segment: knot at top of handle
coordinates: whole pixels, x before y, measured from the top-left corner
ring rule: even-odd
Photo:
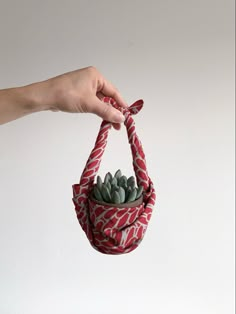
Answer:
[[[126,108],[119,106],[117,103],[113,98],[109,97],[104,97],[102,100],[102,101],[111,105],[118,110],[127,118],[127,116],[132,115],[134,115],[138,113],[142,108],[144,103],[142,99],[138,100],[130,106]]]

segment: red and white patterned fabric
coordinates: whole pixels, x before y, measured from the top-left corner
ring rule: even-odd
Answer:
[[[108,133],[111,126],[111,122],[103,121],[93,149],[87,162],[84,170],[81,176],[80,183],[73,185],[73,200],[78,220],[82,228],[86,234],[92,246],[101,253],[110,254],[121,254],[130,252],[138,246],[143,238],[149,222],[155,202],[156,196],[152,181],[149,177],[147,171],[145,157],[140,140],[139,140],[135,130],[135,124],[131,115],[137,114],[143,108],[143,100],[138,100],[128,108],[122,108],[117,105],[114,99],[106,97],[102,101],[113,106],[124,114],[128,138],[131,148],[133,160],[133,166],[137,182],[137,184],[143,186],[144,190],[143,195],[143,203],[136,207],[118,208],[108,204],[103,206],[88,197],[93,187],[95,177],[97,174],[100,164],[107,142]]]

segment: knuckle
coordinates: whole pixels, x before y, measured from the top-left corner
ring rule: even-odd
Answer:
[[[97,72],[97,70],[95,66],[90,66],[88,67],[87,68],[88,72],[93,73]]]
[[[119,93],[117,89],[115,88],[114,88],[112,96],[115,97],[117,97]]]

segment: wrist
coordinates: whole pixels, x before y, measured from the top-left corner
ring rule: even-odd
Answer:
[[[51,103],[50,97],[51,97],[49,92],[50,88],[50,84],[45,83],[41,82],[25,86],[0,90],[0,125],[32,113],[51,109],[52,101]]]
[[[20,98],[24,106],[26,113],[30,113],[42,111],[51,109],[49,108],[50,106],[48,100],[46,99],[46,95],[49,94],[45,90],[44,82],[38,82],[40,83],[35,83],[25,86],[17,88],[16,91],[18,94],[19,100]]]

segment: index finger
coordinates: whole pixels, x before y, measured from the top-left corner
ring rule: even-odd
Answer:
[[[104,79],[103,83],[100,90],[99,90],[103,95],[111,97],[116,101],[119,106],[126,108],[128,107],[128,105],[123,98],[120,93],[115,86],[114,87],[111,83]]]

